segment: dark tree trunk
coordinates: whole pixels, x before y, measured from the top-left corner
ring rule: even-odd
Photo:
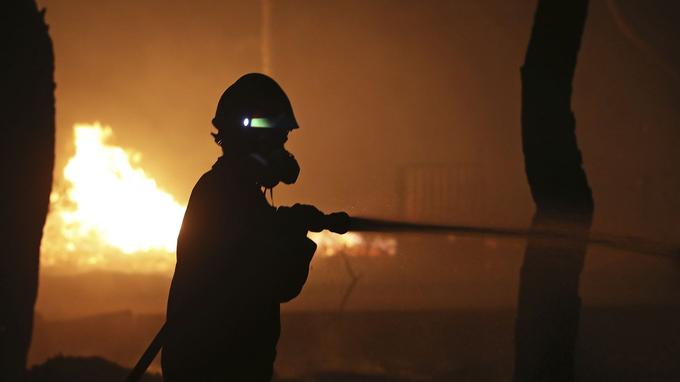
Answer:
[[[52,44],[44,21],[43,13],[38,11],[35,0],[7,0],[0,5],[0,135],[2,194],[0,201],[0,241],[3,245],[0,249],[0,380],[10,382],[23,380],[28,349],[30,344],[33,320],[33,310],[37,293],[39,262],[39,253],[42,231],[48,209],[54,159],[54,89]]]
[[[515,337],[515,382],[547,381],[551,382],[574,381],[574,353],[581,305],[578,288],[594,206],[575,136],[575,121],[571,106],[572,82],[587,12],[588,0],[539,0],[532,33],[522,72],[522,137],[526,172],[536,209],[532,224],[532,229],[546,229],[569,230],[584,240],[563,241],[532,238],[528,242],[521,271]]]

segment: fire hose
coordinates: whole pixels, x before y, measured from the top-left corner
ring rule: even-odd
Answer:
[[[325,230],[340,234],[350,232],[391,232],[434,233],[486,236],[517,238],[538,238],[548,240],[575,241],[627,251],[667,257],[680,257],[680,249],[661,243],[637,237],[592,233],[587,235],[576,233],[567,229],[561,230],[556,230],[497,228],[476,226],[424,224],[359,217],[351,217],[343,212],[320,215],[308,224],[309,231],[318,232]],[[167,321],[158,332],[128,376],[126,382],[138,382],[162,347],[167,327]]]

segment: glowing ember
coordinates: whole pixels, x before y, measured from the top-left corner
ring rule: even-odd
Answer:
[[[175,246],[183,215],[186,207],[177,202],[172,195],[159,188],[155,181],[139,167],[141,155],[107,143],[113,134],[111,128],[95,124],[78,124],[74,127],[75,153],[64,168],[65,188],[56,186],[51,196],[51,208],[44,230],[42,249],[42,265],[65,271],[78,271],[90,269],[102,269],[132,272],[171,272],[175,263]],[[367,238],[355,233],[340,235],[324,232],[310,234],[311,238],[318,243],[320,254],[331,256],[342,253],[352,256],[361,255],[395,255],[396,243],[395,238],[378,236]]]

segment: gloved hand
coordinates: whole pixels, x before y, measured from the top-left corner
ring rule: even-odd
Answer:
[[[279,226],[283,229],[292,229],[296,231],[304,231],[305,236],[308,231],[319,232],[325,229],[337,233],[342,234],[348,231],[350,224],[350,218],[348,214],[344,212],[338,212],[327,215],[322,212],[312,205],[300,204],[296,204],[291,207],[279,207],[277,210],[277,219]]]
[[[312,205],[300,204],[298,203],[290,207],[283,206],[278,208],[276,212],[278,224],[285,230],[291,230],[295,232],[299,232],[304,231],[304,235],[306,235],[308,231],[320,231],[324,229],[323,225],[325,214]]]

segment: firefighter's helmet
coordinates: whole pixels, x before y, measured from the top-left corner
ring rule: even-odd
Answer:
[[[216,139],[223,139],[234,134],[243,135],[259,135],[277,131],[288,131],[298,128],[291,104],[285,93],[277,83],[269,76],[258,73],[249,73],[238,79],[235,83],[228,87],[219,100],[215,116],[212,121],[214,126],[218,131]]]

